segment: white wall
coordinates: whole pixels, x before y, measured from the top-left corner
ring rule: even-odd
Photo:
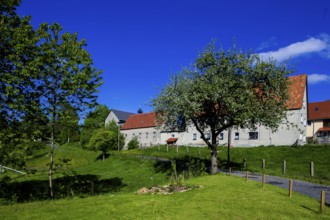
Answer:
[[[105,121],[105,125],[109,124],[112,120],[114,120],[118,126],[118,124],[119,120],[113,112],[111,111],[107,117]]]
[[[149,128],[130,129],[128,130],[121,130],[121,133],[124,134],[125,138],[125,147],[127,147],[128,142],[134,138],[132,137],[137,137],[138,140],[140,144],[140,147],[147,147],[160,144],[160,131],[155,128],[157,127],[151,127]]]

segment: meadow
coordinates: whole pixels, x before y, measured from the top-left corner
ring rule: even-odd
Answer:
[[[175,146],[168,148],[164,146],[109,153],[103,163],[99,152],[88,151],[81,148],[79,144],[68,144],[56,149],[55,156],[56,168],[54,176],[56,188],[54,200],[48,200],[47,187],[48,181],[47,177],[48,149],[41,149],[32,159],[27,162],[27,175],[20,176],[12,173],[5,173],[1,178],[11,178],[6,183],[7,188],[16,192],[9,200],[4,199],[2,194],[0,201],[0,219],[189,219],[322,219],[330,219],[330,210],[327,206],[321,215],[319,211],[320,205],[318,200],[296,193],[289,199],[287,190],[269,185],[263,188],[260,183],[252,181],[245,182],[244,178],[229,176],[222,173],[211,176],[202,172],[203,176],[195,177],[189,169],[195,167],[198,161],[205,163],[207,168],[209,152],[206,148],[192,148],[180,147],[177,155]],[[273,147],[239,148],[231,149],[232,164],[235,169],[247,169],[254,172],[262,172],[281,176],[281,160],[287,160],[287,175],[308,179],[309,160],[314,160],[316,168],[315,177],[309,180],[327,182],[329,175],[325,170],[329,163],[326,158],[329,154],[329,148],[321,146],[307,146],[305,147]],[[139,196],[136,192],[143,187],[160,186],[173,184],[173,162],[165,161],[156,161],[152,158],[141,156],[143,155],[158,158],[167,158],[176,162],[176,171],[186,173],[181,183],[188,186],[202,186],[186,192],[178,192],[168,195],[148,194]],[[227,148],[219,147],[219,162],[220,168],[227,169],[226,159]],[[261,170],[261,161],[263,157],[266,161],[266,171]],[[247,162],[247,167],[242,166],[244,157]]]

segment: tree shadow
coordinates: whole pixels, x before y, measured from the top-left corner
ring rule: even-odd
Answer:
[[[174,162],[175,164],[176,172],[179,174],[185,172],[189,172],[194,174],[194,176],[199,176],[197,175],[202,174],[211,170],[209,168],[211,164],[209,160],[205,159],[200,159],[196,157],[192,157],[186,156],[182,158],[176,158],[175,160],[169,161],[157,160],[154,164],[154,171],[157,173],[165,173],[168,175],[166,176],[171,176],[173,174],[174,170],[174,164],[171,163]]]
[[[116,177],[109,179],[100,179],[100,177],[96,175],[86,174],[88,175],[76,175],[60,177],[53,180],[54,198],[57,199],[78,196],[82,197],[104,193],[113,192],[117,192],[119,191],[128,184],[124,184],[122,178]],[[4,199],[4,201],[19,202],[35,201],[46,200],[50,198],[49,193],[49,185],[48,180],[33,180],[20,182],[12,181],[9,179],[3,178],[0,182],[0,198]]]
[[[101,154],[95,159],[98,160],[103,160],[103,154]],[[105,155],[105,159],[109,158],[110,157],[110,153],[106,153]]]

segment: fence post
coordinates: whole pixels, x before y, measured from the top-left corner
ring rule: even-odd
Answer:
[[[229,168],[229,176],[231,176],[231,175],[232,170],[230,166]]]
[[[293,182],[291,178],[289,181],[289,196],[291,199],[292,195]]]
[[[262,169],[264,172],[265,168],[265,159],[262,159]]]
[[[264,189],[265,186],[266,178],[265,174],[263,174],[262,179],[262,186]]]
[[[286,173],[286,160],[283,160],[282,173],[284,176]]]
[[[169,149],[168,148],[168,143],[166,146],[167,153]]]
[[[310,176],[313,177],[314,177],[314,164],[312,160],[310,163]]]
[[[322,190],[321,192],[320,207],[320,213],[322,213],[325,207],[325,191]]]

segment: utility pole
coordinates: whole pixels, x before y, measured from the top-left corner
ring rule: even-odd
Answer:
[[[120,127],[118,124],[118,151],[119,153],[120,145]]]

